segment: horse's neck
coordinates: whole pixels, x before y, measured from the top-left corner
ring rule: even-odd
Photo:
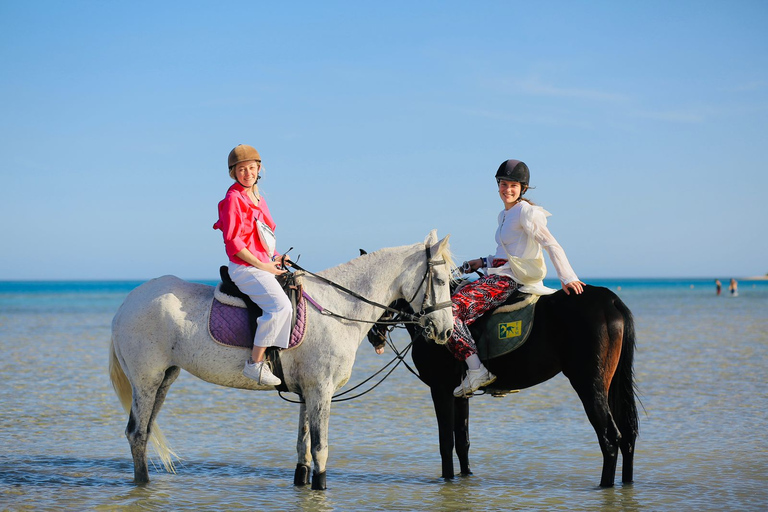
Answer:
[[[331,268],[318,274],[369,299],[380,304],[388,305],[398,299],[404,298],[400,292],[400,283],[404,274],[410,271],[415,273],[416,268],[414,255],[419,251],[418,243],[417,245],[383,249],[357,258],[341,265]],[[328,287],[323,283],[322,287]]]

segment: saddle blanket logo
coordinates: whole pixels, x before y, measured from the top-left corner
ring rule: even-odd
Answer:
[[[498,323],[499,334],[498,339],[507,339],[517,337],[522,334],[522,321],[515,321],[517,322],[503,323]]]

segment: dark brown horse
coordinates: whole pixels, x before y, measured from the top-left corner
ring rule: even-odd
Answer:
[[[633,481],[633,457],[638,428],[638,419],[633,371],[635,332],[632,314],[619,297],[606,288],[587,286],[581,295],[566,295],[562,290],[539,299],[535,307],[534,325],[526,343],[515,351],[483,362],[498,378],[491,386],[496,391],[524,389],[545,382],[561,372],[567,377],[581,400],[588,418],[596,433],[603,456],[603,465],[600,486],[613,487],[619,450],[622,455],[622,482],[628,483]],[[471,474],[468,455],[470,445],[468,431],[469,404],[467,398],[455,398],[452,391],[460,384],[466,366],[454,358],[445,347],[427,341],[409,327],[412,340],[413,360],[421,378],[430,388],[438,423],[443,478],[454,478],[453,451],[455,447],[462,475]],[[377,324],[369,334],[369,340],[376,346],[384,342],[384,326]],[[479,319],[472,328],[480,327],[483,320]]]

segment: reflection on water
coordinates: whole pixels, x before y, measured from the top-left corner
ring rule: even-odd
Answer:
[[[427,388],[402,368],[372,393],[354,401],[335,404],[331,420],[328,490],[320,493],[292,486],[298,406],[282,401],[275,393],[249,392],[216,387],[183,373],[172,389],[159,420],[172,446],[183,458],[175,475],[153,470],[149,486],[132,485],[132,464],[124,431],[126,419],[111,388],[106,371],[110,318],[126,291],[48,292],[42,304],[19,291],[0,294],[0,420],[0,508],[12,510],[332,510],[470,510],[514,509],[557,510],[762,510],[767,500],[766,383],[768,361],[768,286],[743,287],[739,298],[719,297],[702,289],[624,287],[620,294],[636,315],[639,344],[635,368],[643,402],[633,485],[598,489],[601,458],[597,440],[571,387],[561,375],[539,387],[502,398],[480,397],[471,399],[472,477],[445,482],[441,479],[435,422]],[[358,382],[389,360],[362,344],[351,384]]]

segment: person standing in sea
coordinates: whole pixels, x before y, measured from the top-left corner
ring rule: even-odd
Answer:
[[[266,348],[272,346],[287,348],[289,344],[292,315],[292,304],[275,277],[287,272],[282,267],[279,255],[275,250],[275,225],[265,199],[261,195],[257,184],[260,178],[261,158],[257,150],[251,146],[241,144],[232,149],[228,157],[229,176],[236,181],[228,190],[225,197],[218,205],[219,218],[213,227],[222,231],[227,255],[229,259],[229,275],[241,291],[249,296],[264,312],[258,320],[251,357],[245,364],[243,374],[264,386],[278,386],[282,381],[273,374],[264,360]]]
[[[718,296],[722,295],[721,294],[722,285],[718,278],[715,280],[716,288],[716,295]]]
[[[476,390],[492,383],[497,378],[484,367],[477,354],[477,348],[468,327],[485,313],[503,304],[517,288],[524,293],[547,295],[557,291],[543,286],[543,280],[547,272],[541,248],[546,249],[561,281],[562,287],[566,294],[581,294],[585,285],[575,274],[562,248],[546,227],[549,212],[522,197],[529,188],[530,172],[526,164],[518,160],[507,160],[501,164],[495,175],[499,194],[505,209],[498,215],[498,226],[495,237],[497,248],[494,255],[467,261],[461,268],[466,275],[482,268],[488,269],[485,276],[461,288],[452,296],[454,320],[454,332],[447,345],[454,356],[467,364],[467,375],[454,391],[454,396],[458,397],[471,395]]]

